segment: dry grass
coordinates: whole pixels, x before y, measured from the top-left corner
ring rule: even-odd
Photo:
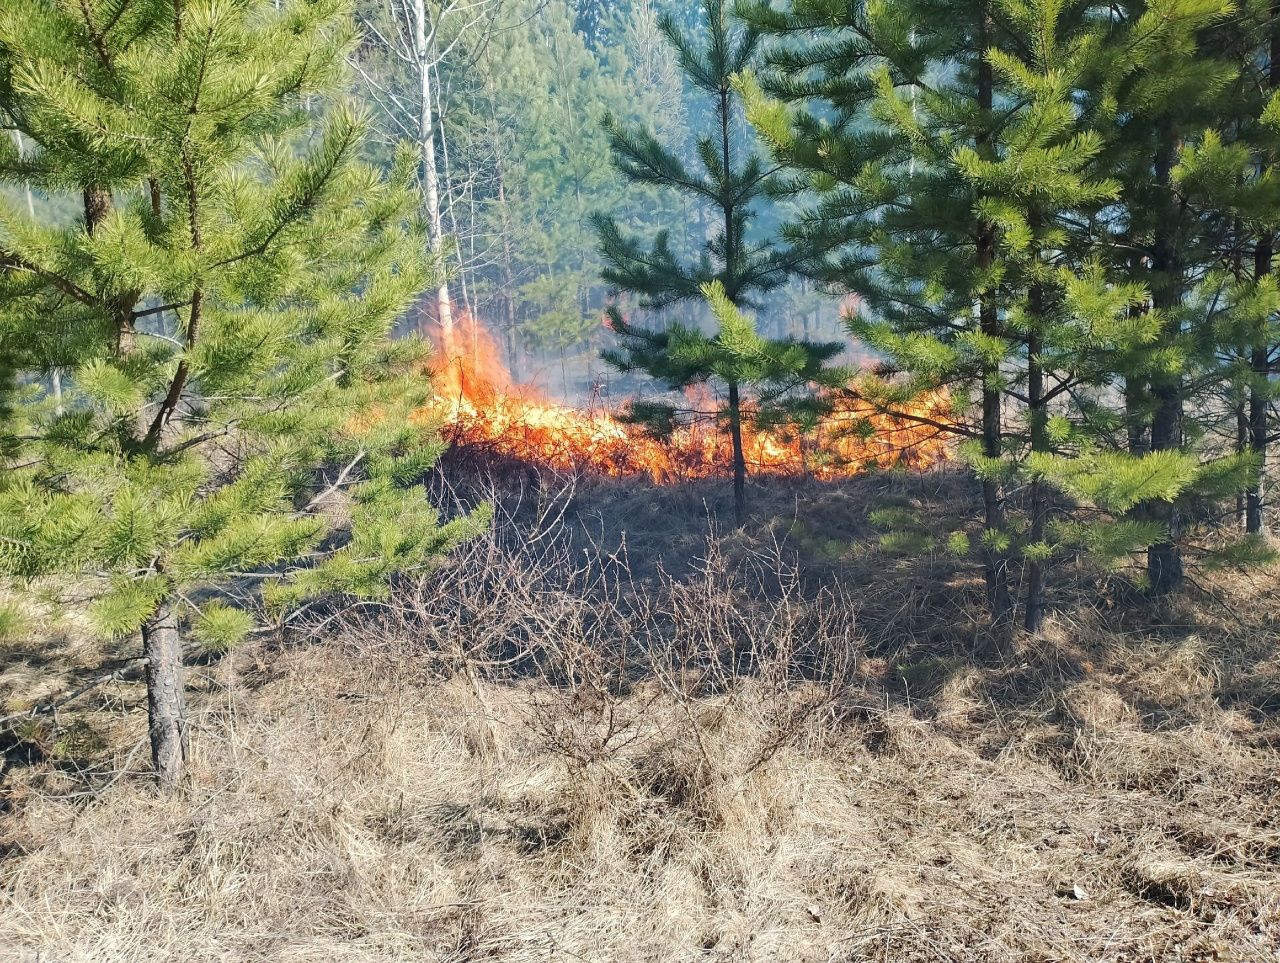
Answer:
[[[1263,961],[1280,959],[1280,657],[1266,614],[1277,610],[1274,582],[1246,610],[1243,593],[1156,613],[1090,599],[1106,586],[1075,572],[1046,639],[1024,641],[1014,663],[990,666],[969,658],[972,575],[948,558],[890,559],[872,550],[849,503],[886,494],[843,486],[809,494],[755,532],[692,542],[686,526],[704,509],[691,493],[646,494],[617,487],[578,495],[567,511],[552,497],[517,511],[533,541],[497,536],[471,545],[457,565],[397,594],[392,604],[316,624],[314,637],[198,670],[191,790],[175,804],[157,799],[143,778],[126,777],[100,788],[134,743],[117,739],[96,770],[78,772],[56,755],[10,772],[0,862],[0,960],[545,961]],[[142,732],[136,688],[121,686],[91,714]],[[945,513],[951,490],[900,491],[902,480],[871,481]],[[643,499],[660,504],[647,535]]]

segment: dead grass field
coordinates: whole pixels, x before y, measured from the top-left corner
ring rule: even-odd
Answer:
[[[719,487],[600,486],[563,500],[533,492],[510,511],[509,530],[470,546],[456,564],[374,608],[317,620],[310,631],[193,668],[192,786],[177,803],[158,799],[142,775],[145,710],[137,684],[113,682],[50,727],[7,741],[0,830],[0,960],[83,961],[894,961],[1280,961],[1280,593],[1275,572],[1213,579],[1160,609],[1128,597],[1118,583],[1079,567],[1065,569],[1049,631],[1001,663],[980,658],[979,576],[943,552],[899,556],[880,547],[865,515],[872,504],[910,502],[941,532],[969,495],[953,477],[866,478],[823,488],[779,484],[755,489],[757,521],[742,534],[713,531],[725,508]],[[64,644],[7,653],[0,707],[66,683],[105,652]]]

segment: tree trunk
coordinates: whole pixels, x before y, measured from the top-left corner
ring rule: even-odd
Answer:
[[[1013,602],[1009,584],[1008,551],[996,545],[988,545],[984,551],[984,565],[988,602],[994,626],[998,634],[1006,632],[1013,619]],[[999,391],[985,388],[982,393],[983,426],[982,450],[988,459],[999,459],[1002,454],[1001,396]],[[1006,521],[999,480],[985,477],[982,483],[985,529],[998,539],[1006,537]]]
[[[455,241],[455,252],[458,270],[457,278],[464,314],[471,327],[472,344],[471,349],[473,366],[478,364],[476,321],[472,308],[467,281],[468,264],[462,246],[454,200],[456,196],[444,123],[444,108],[439,99],[439,87],[437,75],[435,117],[440,128],[441,157],[444,177],[444,187],[451,233]],[[470,161],[468,166],[470,174]]]
[[[1161,136],[1154,162],[1156,184],[1162,193],[1151,258],[1153,307],[1164,312],[1167,336],[1176,336],[1178,332],[1175,313],[1182,296],[1181,268],[1177,250],[1178,208],[1172,180],[1172,172],[1178,148],[1178,133],[1175,125],[1167,119],[1161,122]],[[1182,521],[1175,501],[1156,501],[1149,504],[1149,516],[1164,525],[1166,536],[1148,548],[1147,572],[1150,591],[1155,595],[1166,594],[1178,588],[1183,578],[1183,564],[1178,540]],[[1151,423],[1151,448],[1153,452],[1180,449],[1183,443],[1183,385],[1181,374],[1162,372],[1151,379],[1151,393],[1156,408]]]
[[[1147,411],[1150,394],[1150,386],[1144,378],[1127,378],[1124,387],[1124,398],[1128,451],[1130,455],[1141,457],[1150,453],[1152,449],[1151,432],[1152,423]],[[1126,517],[1135,521],[1148,521],[1152,516],[1150,503],[1143,502],[1134,506],[1126,513]],[[1135,312],[1148,310],[1145,305],[1130,310]]]
[[[1139,376],[1125,376],[1123,388],[1124,410],[1128,453],[1139,457],[1150,452],[1150,419],[1148,411],[1149,387],[1146,378]],[[1148,301],[1130,305],[1128,312],[1130,318],[1136,321],[1148,313],[1150,306]],[[1135,255],[1130,261],[1129,268],[1132,275],[1137,278],[1144,269],[1144,258]],[[1133,238],[1124,238],[1131,246],[1137,243]]]
[[[985,549],[984,564],[988,601],[998,646],[1005,647],[1013,618],[1013,601],[1009,586],[1008,555],[1003,548],[989,544]],[[982,372],[982,450],[987,459],[999,459],[1002,455],[1002,391],[993,385],[999,378],[998,368],[984,365]],[[994,89],[992,69],[985,55],[987,38],[991,29],[991,13],[984,3],[981,15],[980,48],[976,95],[984,124],[991,123]],[[987,477],[982,483],[985,529],[994,537],[1003,539],[1007,533],[999,480]],[[978,225],[977,260],[979,269],[985,273],[994,265],[996,242],[996,227],[988,221]],[[993,338],[1000,337],[998,310],[993,290],[985,290],[979,296],[979,325],[983,334]],[[995,148],[985,130],[977,139],[978,153],[989,157]]]
[[[444,272],[446,266],[443,255],[444,238],[435,147],[435,123],[431,72],[433,65],[431,45],[435,37],[429,30],[426,0],[411,0],[413,17],[415,54],[420,89],[419,142],[421,173],[424,189],[424,203],[428,229],[429,249],[439,271]],[[439,285],[436,289],[437,313],[443,350],[451,353],[454,339],[454,331],[450,296],[446,276],[442,273]]]
[[[1177,590],[1184,575],[1181,553],[1177,540],[1180,534],[1181,520],[1177,506],[1174,502],[1162,501],[1153,504],[1153,517],[1162,522],[1167,533],[1165,538],[1149,547],[1147,568],[1150,591],[1155,595],[1162,595]],[[1182,413],[1179,392],[1176,387],[1157,386],[1155,390],[1158,406],[1152,425],[1152,451],[1172,450],[1181,446],[1181,425]]]
[[[1249,449],[1258,461],[1258,476],[1256,482],[1247,489],[1245,495],[1245,531],[1250,534],[1261,534],[1264,529],[1264,492],[1266,461],[1268,445],[1268,411],[1270,371],[1270,346],[1265,339],[1265,322],[1257,342],[1252,346],[1250,357],[1251,372],[1253,376],[1248,399],[1247,428]],[[1268,236],[1259,240],[1255,252],[1255,279],[1260,280],[1271,272],[1273,255],[1272,238]]]
[[[501,216],[502,244],[501,274],[502,282],[503,324],[508,362],[508,372],[513,382],[519,383],[520,377],[517,361],[517,327],[518,323],[513,262],[514,258],[512,240],[514,228],[506,192],[505,175],[506,154],[502,143],[495,99],[492,90],[489,91],[491,145],[494,157],[494,169],[497,185],[497,200]]]
[[[1250,426],[1248,397],[1238,400],[1234,407],[1234,416],[1236,425],[1235,450],[1236,455],[1242,455],[1250,451]],[[1236,494],[1236,525],[1247,531],[1247,491],[1243,490]],[[1250,357],[1247,348],[1238,345],[1239,358]]]
[[[184,775],[187,745],[185,695],[181,640],[175,615],[167,602],[163,602],[143,628],[143,655],[147,659],[146,674],[150,738],[153,762],[160,788],[165,794],[174,791],[179,785]]]
[[[746,467],[743,440],[739,388],[736,381],[730,381],[728,385],[728,402],[733,464],[733,486],[735,522],[740,527],[744,524],[746,511],[745,504],[745,491]]]
[[[1267,342],[1265,318],[1259,336],[1251,351],[1250,366],[1253,377],[1249,395],[1248,428],[1250,449],[1257,459],[1259,473],[1257,483],[1246,490],[1245,527],[1248,534],[1261,534],[1264,530],[1264,497],[1265,473],[1268,444],[1268,410],[1272,344]],[[1274,92],[1280,88],[1280,0],[1272,0],[1269,11],[1268,87]],[[1270,274],[1273,268],[1274,236],[1269,233],[1259,238],[1255,251],[1254,275],[1256,281]]]
[[[735,192],[737,188],[732,179],[731,153],[731,131],[732,119],[728,88],[721,88],[719,95],[719,117],[723,171],[721,204],[724,226],[725,289],[727,298],[736,306],[738,301],[738,253],[735,235]],[[733,465],[733,489],[735,522],[739,528],[744,524],[746,512],[745,493],[746,467],[742,433],[741,403],[739,385],[737,378],[728,380],[728,403]]]
[[[116,335],[115,353],[119,356],[125,356],[133,352],[136,337],[134,327],[133,310],[137,302],[137,293],[126,292],[113,299],[112,310],[115,315]],[[97,185],[88,185],[83,188],[82,193],[85,230],[90,236],[94,235],[102,223],[110,214],[114,205],[113,195],[108,189]]]
[[[108,189],[91,184],[83,189],[84,224],[88,234],[93,235],[101,223],[109,214],[113,205],[113,197]]]
[[[1050,448],[1044,399],[1044,370],[1040,354],[1042,347],[1038,329],[1033,328],[1028,340],[1028,399],[1031,451],[1035,453],[1047,453]],[[1038,633],[1043,626],[1046,561],[1035,555],[1027,562],[1024,626],[1028,632]],[[1033,547],[1037,548],[1045,540],[1047,516],[1047,502],[1044,479],[1035,473],[1030,481],[1030,522],[1028,540]],[[1031,292],[1030,302],[1031,312],[1035,318],[1043,317],[1043,291],[1037,286]]]
[[[1140,456],[1150,452],[1149,421],[1142,410],[1147,386],[1142,380],[1137,378],[1127,378],[1124,387],[1124,403],[1128,450],[1130,454]]]
[[[1249,410],[1250,386],[1246,383],[1234,401],[1233,412],[1236,427],[1234,451],[1237,456],[1244,456],[1250,451]],[[1245,236],[1245,227],[1241,218],[1237,217],[1233,220],[1232,233],[1234,250],[1231,258],[1233,278],[1237,284],[1242,284],[1245,279],[1243,264],[1243,247]],[[1246,518],[1247,486],[1236,492],[1235,514],[1237,527],[1245,531],[1247,524]],[[1234,355],[1231,359],[1233,365],[1250,364],[1250,345],[1246,340],[1236,343]]]

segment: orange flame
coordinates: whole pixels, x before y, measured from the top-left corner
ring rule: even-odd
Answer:
[[[515,384],[485,328],[459,311],[449,349],[438,346],[432,366],[438,400],[421,413],[422,420],[443,423],[446,437],[456,446],[485,449],[499,455],[560,470],[614,477],[646,475],[659,484],[730,473],[731,443],[727,432],[717,428],[712,418],[677,430],[667,439],[657,439],[606,410],[580,409],[548,401],[532,388]],[[947,398],[938,396],[907,415],[922,417],[935,424],[881,414],[863,402],[842,400],[814,431],[804,436],[789,430],[744,430],[744,446],[748,472],[778,476],[807,476],[826,479],[855,475],[873,467],[902,466],[921,470],[949,457],[951,445],[944,427],[949,421]],[[692,398],[694,407],[711,415],[716,407],[709,398]]]

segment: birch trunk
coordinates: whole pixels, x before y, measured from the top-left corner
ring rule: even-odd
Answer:
[[[436,131],[432,79],[434,31],[429,21],[425,0],[410,0],[414,22],[414,49],[420,89],[419,141],[421,172],[424,189],[424,212],[428,226],[429,251],[438,269],[442,272],[439,285],[436,289],[437,311],[442,346],[446,352],[451,351],[454,339],[454,328],[448,283],[445,274],[443,218],[441,211],[439,178],[437,169],[435,143]]]

